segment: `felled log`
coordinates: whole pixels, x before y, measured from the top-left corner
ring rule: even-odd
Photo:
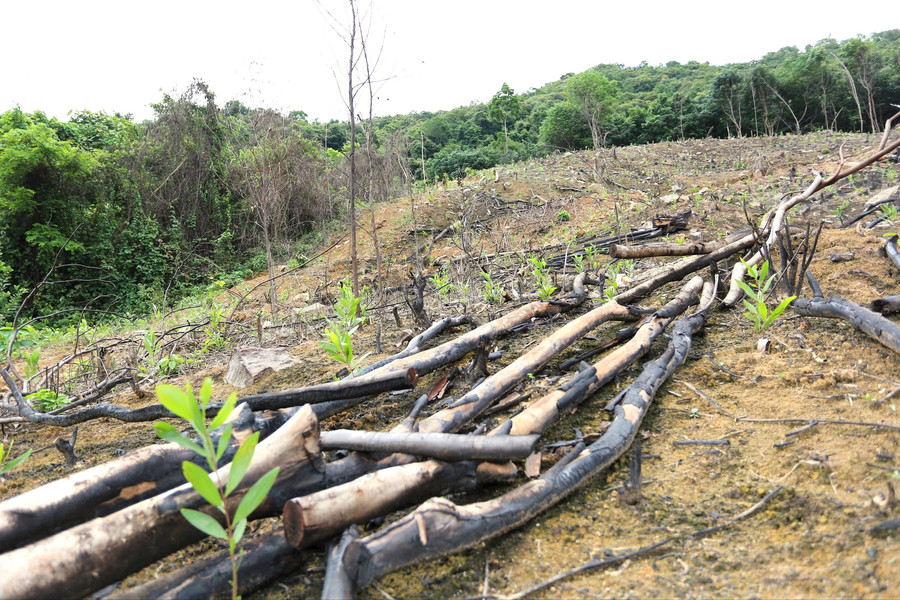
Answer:
[[[667,283],[681,280],[688,275],[751,247],[756,241],[755,235],[751,233],[723,247],[708,254],[676,262],[663,274],[646,281],[641,282],[614,297],[615,300],[621,303],[630,303],[643,297]]]
[[[184,478],[180,466],[184,459],[205,466],[205,460],[193,452],[174,443],[141,448],[120,458],[51,482],[0,502],[0,553],[23,546],[37,539],[46,537],[66,527],[105,515],[183,484]],[[223,458],[223,462],[230,461],[237,448],[233,447]]]
[[[544,366],[562,350],[593,329],[611,319],[634,320],[640,317],[635,311],[612,300],[571,321],[543,340],[532,349],[487,379],[457,401],[450,407],[440,411],[419,423],[418,430],[425,432],[453,432],[476,416],[494,401],[502,397],[530,373],[534,373]]]
[[[477,463],[472,462],[448,463],[431,460],[385,469],[365,476],[343,485],[329,488],[313,494],[292,499],[286,503],[283,511],[284,537],[293,548],[304,548],[335,536],[352,524],[362,524],[376,517],[389,514],[401,508],[415,504],[437,495],[467,491],[475,488]]]
[[[893,295],[883,298],[877,299],[872,302],[872,310],[879,312],[883,315],[892,314],[900,312],[900,295]]]
[[[321,598],[325,600],[345,600],[353,597],[353,589],[352,582],[347,578],[344,570],[340,568],[340,563],[347,546],[351,541],[359,538],[359,530],[355,525],[345,531],[338,542],[331,545],[328,552],[326,571]]]
[[[194,508],[220,518],[219,512],[207,504],[188,483],[104,517],[90,521],[2,555],[4,571],[22,576],[0,578],[0,598],[68,597],[88,595],[203,537],[202,533],[192,527],[179,512],[181,508]],[[276,465],[281,469],[274,488],[293,497],[299,494],[293,487],[303,471],[321,469],[318,442],[318,423],[310,407],[305,407],[280,429],[258,445],[243,486],[228,497],[228,510],[234,511],[249,486]],[[276,504],[271,493],[254,517],[276,513],[283,507]],[[217,471],[219,476],[227,480],[230,464]]]
[[[836,296],[831,298],[815,297],[811,299],[799,298],[793,302],[792,307],[796,313],[803,316],[839,318],[844,320],[873,339],[895,352],[900,352],[900,327],[894,322],[851,301]]]
[[[446,329],[459,326],[463,324],[467,324],[472,322],[471,316],[467,315],[460,315],[452,317],[447,317],[434,323],[427,329],[410,340],[405,348],[401,352],[361,368],[355,373],[347,378],[360,377],[388,364],[395,361],[412,355],[420,351],[422,346],[425,342],[429,341]]]
[[[887,237],[885,241],[885,250],[888,256],[896,267],[900,269],[900,253],[897,248],[896,243],[897,236],[893,235]]]
[[[437,498],[427,501],[411,514],[371,535],[348,543],[341,565],[350,580],[358,587],[366,585],[373,579],[407,566],[463,550],[515,528],[560,501],[619,458],[630,446],[654,396],[661,385],[686,358],[694,334],[706,321],[706,309],[678,322],[674,328],[672,342],[658,359],[645,365],[641,374],[627,389],[608,430],[595,442],[586,448],[581,444],[540,478],[529,482],[493,500],[462,506],[445,499]]]
[[[403,433],[348,430],[333,430],[320,433],[320,446],[323,450],[342,449],[371,452],[397,452],[433,458],[444,461],[487,460],[493,461],[523,459],[527,457],[538,438],[536,435],[514,436],[503,436],[491,438],[444,433]]]
[[[292,390],[244,396],[238,399],[238,403],[247,403],[253,411],[272,410],[322,402],[341,400],[374,395],[386,392],[414,387],[418,378],[417,372],[414,368],[396,369],[382,371],[364,376],[321,384]]]
[[[490,322],[476,328],[452,340],[430,349],[419,352],[392,362],[373,371],[370,375],[388,370],[393,371],[414,368],[420,377],[440,367],[457,361],[476,348],[486,344],[515,326],[537,318],[546,317],[568,311],[583,302],[585,295],[583,273],[576,280],[574,290],[561,301],[549,302],[533,302],[522,306]]]
[[[667,256],[684,256],[708,254],[744,237],[748,233],[745,231],[732,234],[720,240],[709,242],[687,243],[652,243],[640,245],[630,245],[612,244],[609,249],[610,257],[617,259],[624,258],[628,259]]]

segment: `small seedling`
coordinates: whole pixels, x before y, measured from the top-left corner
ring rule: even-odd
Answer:
[[[695,407],[694,407],[690,409],[689,416],[691,418],[695,418],[695,419],[700,417],[699,409]]]
[[[538,294],[541,299],[547,302],[557,288],[550,283],[549,269],[547,267],[545,259],[541,258],[540,259],[532,255],[529,259],[533,267],[532,273],[538,285]]]
[[[571,216],[569,212],[565,210],[561,210],[557,215],[557,221],[560,222],[567,222],[571,220]]]
[[[278,466],[269,471],[249,487],[233,514],[228,509],[226,500],[239,486],[250,466],[260,433],[255,431],[239,447],[232,461],[226,483],[222,481],[218,471],[218,465],[229,445],[231,438],[231,425],[224,422],[236,405],[236,394],[233,392],[207,427],[205,414],[212,394],[212,381],[207,377],[200,390],[199,398],[196,398],[190,385],[184,390],[168,385],[158,386],[156,392],[161,404],[175,415],[188,421],[199,437],[199,443],[181,434],[173,425],[163,422],[155,423],[154,428],[160,438],[189,449],[205,459],[209,470],[186,460],[181,464],[185,478],[199,495],[217,509],[224,517],[225,527],[211,515],[192,509],[181,509],[182,514],[197,530],[227,542],[232,566],[232,598],[237,598],[239,561],[236,555],[236,549],[245,532],[248,517],[264,500],[274,484],[279,471]],[[225,425],[217,443],[213,442],[212,432]]]
[[[742,259],[748,275],[752,280],[749,284],[743,281],[737,280],[738,285],[751,300],[743,299],[744,305],[748,311],[743,314],[754,323],[757,332],[761,331],[773,323],[790,304],[795,300],[796,296],[787,297],[774,309],[770,311],[766,304],[766,296],[775,279],[775,275],[768,276],[769,262],[765,261],[758,267],[754,265],[749,265]]]
[[[61,408],[67,405],[71,400],[67,395],[59,393],[46,389],[42,389],[30,394],[25,397],[27,401],[39,411],[45,413]]]
[[[489,303],[498,303],[502,301],[503,297],[503,292],[501,287],[493,283],[490,273],[482,270],[482,275],[484,282],[484,287],[482,291],[485,301]]]
[[[10,460],[9,457],[12,453],[13,445],[12,441],[7,449],[4,448],[3,444],[0,444],[0,476],[10,471],[18,466],[28,459],[32,452],[32,449],[29,449],[18,457]]]

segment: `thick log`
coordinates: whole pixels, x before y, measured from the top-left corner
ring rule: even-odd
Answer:
[[[896,242],[897,236],[893,235],[885,239],[885,249],[886,253],[896,267],[900,270],[900,253],[897,248]]]
[[[434,496],[471,490],[476,486],[476,462],[448,463],[431,460],[422,462],[398,466],[375,472],[343,485],[327,489],[307,496],[295,498],[286,503],[283,512],[284,534],[289,544],[296,548],[308,547],[335,536],[352,524],[362,524],[376,517],[389,514],[404,507],[416,504]]]
[[[40,541],[4,554],[1,559],[6,572],[24,574],[20,577],[0,578],[0,598],[17,598],[86,596],[165,556],[204,537],[179,514],[182,507],[203,510],[218,518],[220,514],[202,499],[188,483],[174,489],[109,515],[66,530]],[[246,484],[228,498],[229,511],[235,510],[248,486],[276,465],[281,469],[274,487],[291,498],[299,494],[293,486],[303,471],[322,470],[318,444],[318,423],[310,407],[305,407],[280,429],[258,445],[245,480]],[[281,509],[271,493],[254,516],[258,517],[276,513]],[[217,471],[220,477],[227,480],[230,464]]]
[[[445,461],[481,460],[502,461],[527,458],[539,436],[535,435],[517,436],[502,436],[491,438],[445,433],[403,433],[350,430],[333,430],[320,433],[320,445],[323,450],[342,449],[371,452],[396,452],[432,458]]]
[[[674,328],[672,342],[658,359],[645,365],[641,374],[625,391],[622,402],[616,407],[613,421],[605,434],[585,450],[582,444],[539,479],[527,483],[493,500],[462,506],[445,499],[430,499],[411,514],[374,534],[349,543],[342,564],[349,579],[357,586],[364,586],[376,578],[409,565],[460,551],[515,528],[562,500],[620,457],[630,446],[653,398],[660,386],[686,358],[694,334],[705,322],[707,312],[703,310],[679,322]]]
[[[382,371],[364,376],[295,389],[271,393],[244,396],[238,399],[238,403],[247,403],[253,411],[273,410],[297,406],[369,396],[391,391],[415,387],[418,377],[416,369],[408,367]]]
[[[628,259],[667,256],[684,256],[708,254],[740,239],[747,235],[747,231],[731,234],[723,239],[710,242],[688,243],[652,243],[632,246],[617,244],[611,245],[609,249],[610,257],[615,259],[624,258]]]
[[[811,299],[803,298],[796,299],[792,305],[794,311],[799,315],[817,317],[839,318],[844,320],[873,339],[895,352],[900,352],[900,327],[896,323],[853,302],[839,297],[832,297],[827,299],[822,297],[815,297]]]
[[[325,578],[321,598],[325,600],[345,600],[353,597],[353,589],[352,582],[346,577],[346,573],[341,567],[344,553],[348,544],[352,541],[359,538],[359,531],[356,526],[352,526],[343,533],[339,541],[329,547]]]
[[[460,316],[448,317],[434,323],[427,329],[409,341],[406,348],[400,352],[391,356],[373,363],[362,368],[357,372],[348,376],[348,378],[360,377],[393,362],[420,352],[423,344],[437,336],[446,329],[472,323],[472,318],[468,315],[458,315]]]
[[[185,482],[180,466],[184,459],[205,467],[205,461],[196,454],[175,444],[166,444],[141,448],[121,458],[65,477],[0,502],[0,552],[11,550],[48,536],[67,527],[109,514],[127,506],[169,490]],[[237,448],[233,446],[222,461],[229,462]]]
[[[598,307],[568,323],[543,340],[532,349],[490,377],[454,403],[451,407],[438,412],[419,423],[418,430],[425,432],[454,432],[479,414],[493,402],[507,393],[529,374],[536,372],[567,347],[592,330],[611,319],[634,320],[640,317],[634,310],[622,305],[614,300]]]
[[[627,367],[649,352],[653,344],[669,324],[695,302],[700,288],[704,287],[703,302],[704,310],[708,310],[713,298],[714,287],[710,284],[703,286],[702,278],[696,276],[672,300],[657,311],[639,330],[632,339],[591,366],[583,369],[567,383],[534,402],[526,409],[491,431],[492,436],[501,433],[516,434],[539,433],[558,420],[560,414],[573,408],[595,393]]]

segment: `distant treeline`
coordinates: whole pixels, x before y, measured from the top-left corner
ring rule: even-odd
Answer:
[[[301,110],[282,114],[229,101],[220,106],[207,85],[197,80],[177,97],[166,95],[154,106],[154,118],[139,124],[124,116],[79,111],[66,122],[13,108],[0,116],[0,326],[10,319],[27,293],[49,276],[45,284],[27,301],[26,314],[46,315],[60,310],[89,309],[57,316],[53,322],[87,318],[104,312],[137,313],[192,293],[217,280],[236,279],[271,267],[276,260],[302,260],[330,222],[339,224],[346,214],[349,135],[348,122],[311,123]],[[436,113],[427,112],[376,118],[371,126],[372,148],[364,147],[369,124],[362,123],[355,155],[359,197],[364,204],[408,193],[418,181],[462,177],[469,171],[559,151],[701,137],[760,136],[821,130],[878,131],[900,103],[900,29],[839,42],[827,39],[805,49],[785,48],[752,62],[721,67],[701,63],[625,66],[605,64],[519,94],[503,83],[491,101]]]

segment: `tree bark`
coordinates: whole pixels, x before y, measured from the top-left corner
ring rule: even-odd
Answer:
[[[323,450],[338,449],[372,452],[402,453],[448,461],[482,460],[497,461],[524,459],[530,454],[538,436],[534,435],[516,436],[502,436],[495,438],[444,433],[401,433],[346,430],[333,430],[320,433],[320,446]]]
[[[188,483],[102,518],[93,520],[3,555],[4,572],[19,573],[24,576],[0,578],[0,598],[67,597],[88,595],[203,537],[202,533],[192,527],[180,514],[181,507],[203,510],[218,518],[218,511],[206,503]],[[304,471],[322,470],[318,444],[318,423],[310,407],[305,407],[273,435],[258,445],[244,481],[252,483],[276,465],[281,468],[275,487],[294,496],[298,495],[292,487]],[[277,494],[271,494],[254,516],[259,517],[282,509],[274,499]],[[228,511],[234,511],[248,487],[248,483],[228,497]],[[227,481],[230,464],[217,471]]]
[[[139,586],[108,596],[108,600],[142,600],[146,598],[173,600],[196,600],[200,598],[225,598],[231,595],[232,566],[227,551],[221,551],[202,561],[182,568]],[[278,579],[291,574],[303,566],[305,556],[288,545],[280,531],[250,541],[242,545],[244,552],[238,569],[238,594],[247,595]]]

